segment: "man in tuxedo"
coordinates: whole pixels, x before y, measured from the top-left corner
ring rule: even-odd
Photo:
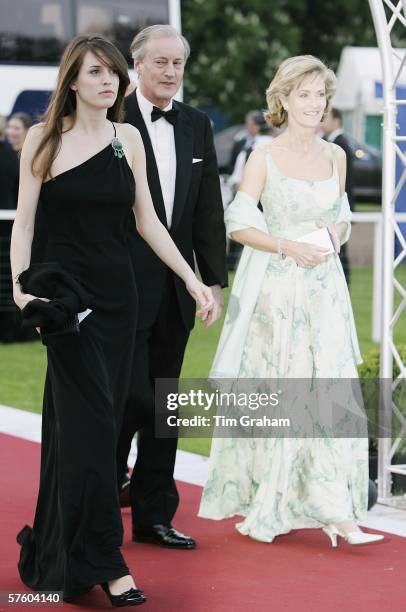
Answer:
[[[237,158],[241,151],[246,150],[252,150],[256,138],[260,133],[266,123],[262,113],[259,111],[249,111],[245,117],[245,122],[246,136],[235,141],[232,148],[228,165],[229,174],[231,175],[234,170]]]
[[[332,108],[322,124],[322,128],[324,132],[326,140],[334,143],[340,146],[344,151],[346,155],[347,167],[345,187],[351,210],[353,210],[355,202],[353,183],[353,153],[344,132],[342,125],[342,112],[338,109]],[[350,266],[347,251],[347,243],[341,246],[340,257],[348,286],[350,283]]]
[[[255,144],[259,138],[264,137],[275,138],[280,132],[280,130],[274,126],[271,126],[265,121],[263,112],[256,110],[252,110],[247,113],[245,117],[245,125],[246,135],[242,138],[235,140],[232,148],[227,166],[227,173],[231,175],[233,174],[238,157],[242,151],[248,152],[247,159]]]
[[[195,255],[203,282],[212,288],[215,303],[203,325],[209,326],[219,319],[223,305],[222,289],[227,283],[225,256],[225,230],[217,163],[210,122],[206,114],[173,99],[181,84],[189,49],[187,41],[171,26],[157,25],[142,30],[135,38],[131,46],[135,69],[138,75],[138,88],[126,98],[126,121],[138,128],[144,142],[149,188],[157,215],[170,232],[172,238],[185,259],[193,268]],[[172,519],[180,502],[173,476],[177,443],[175,438],[157,438],[154,434],[154,381],[158,378],[179,378],[187,341],[195,319],[195,304],[181,280],[168,269],[139,235],[132,219],[129,244],[139,296],[137,332],[131,387],[118,446],[118,467],[122,498],[129,486],[133,525],[133,540],[186,549],[195,547],[195,540],[172,528]],[[132,438],[138,431],[138,455],[129,485],[126,479],[127,461]]]

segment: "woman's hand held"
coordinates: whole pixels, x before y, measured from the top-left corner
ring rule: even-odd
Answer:
[[[324,247],[317,246],[309,243],[294,241],[285,241],[284,251],[286,255],[291,257],[294,259],[298,266],[306,268],[312,268],[320,264],[325,262],[329,249]]]
[[[189,293],[193,298],[196,302],[199,307],[197,314],[203,321],[208,312],[213,306],[214,300],[211,289],[199,281],[194,274],[186,283],[186,287]]]

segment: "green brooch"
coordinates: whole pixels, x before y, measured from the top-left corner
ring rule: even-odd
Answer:
[[[111,144],[113,148],[114,151],[114,155],[120,159],[125,156],[125,155],[122,144],[119,139],[115,137],[112,141]]]

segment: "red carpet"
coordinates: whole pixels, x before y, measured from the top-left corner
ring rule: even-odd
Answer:
[[[266,612],[400,612],[405,608],[406,594],[404,575],[406,564],[406,539],[389,534],[381,544],[362,547],[351,547],[344,542],[338,549],[332,549],[326,536],[319,530],[305,530],[280,537],[272,544],[263,544],[241,536],[234,528],[235,519],[220,522],[198,519],[196,515],[200,494],[200,487],[180,483],[181,504],[175,523],[177,528],[196,537],[200,546],[197,550],[175,551],[130,542],[130,516],[128,510],[124,510],[125,539],[123,549],[126,560],[137,580],[148,596],[148,602],[140,608],[146,612],[238,612]],[[25,523],[32,524],[39,472],[40,445],[0,434],[1,505],[0,534],[3,549],[0,558],[0,592],[28,591],[20,582],[16,568],[18,549],[14,536]],[[110,605],[101,589],[95,588],[75,605],[63,604],[66,611],[108,609]],[[23,606],[8,608],[0,606],[0,610],[27,609]],[[50,608],[35,606],[38,611]]]

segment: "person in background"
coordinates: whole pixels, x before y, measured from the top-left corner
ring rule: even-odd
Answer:
[[[11,342],[14,338],[16,308],[13,301],[10,263],[9,258],[10,241],[12,225],[12,220],[0,220],[0,342]],[[5,140],[6,126],[6,119],[0,115],[0,210],[15,209],[17,200],[18,170],[18,159],[15,152]]]
[[[351,210],[354,210],[355,199],[354,195],[353,174],[353,152],[344,133],[342,115],[341,111],[333,107],[322,124],[322,128],[327,141],[339,145],[344,151],[346,156],[347,170],[345,188]],[[350,285],[350,265],[347,250],[347,245],[345,244],[341,247],[340,257],[348,286]]]
[[[21,112],[16,112],[9,117],[7,124],[6,133],[7,139],[14,151],[18,153],[22,148],[28,131],[33,123],[31,117],[27,113]]]
[[[24,112],[15,112],[8,119],[5,132],[10,150],[13,151],[16,161],[17,172],[13,177],[13,184],[12,188],[13,194],[14,204],[13,208],[16,208],[18,196],[19,184],[19,156],[29,129],[34,124],[30,115]],[[6,341],[13,342],[20,342],[38,340],[38,335],[35,329],[22,329],[19,312],[14,303],[10,305],[6,316],[7,320],[6,329]],[[7,248],[7,265],[9,265],[9,242]],[[12,223],[9,228],[9,237],[10,239]]]
[[[272,139],[270,132],[270,127],[266,122],[262,112],[260,111],[250,111],[246,117],[246,125],[248,133],[247,137],[235,143],[235,149],[239,148],[229,181],[236,192],[243,176],[245,164],[250,154],[256,145],[260,143],[263,144],[269,143]]]
[[[29,129],[33,124],[31,116],[24,112],[15,112],[8,118],[5,132],[8,143],[12,150],[18,155],[21,151]],[[14,208],[17,204],[19,183],[19,164],[17,164],[17,175],[14,180],[13,188],[14,192],[15,203]]]
[[[6,134],[7,128],[6,119],[0,115],[0,209],[16,209],[16,195],[17,197],[15,186],[18,175],[18,159],[13,149],[6,140]]]
[[[236,140],[231,151],[228,166],[228,173],[232,175],[237,158],[239,154],[242,150],[252,148],[255,138],[259,135],[264,126],[265,121],[261,112],[256,110],[252,110],[247,113],[245,117],[245,129],[247,133],[245,136]]]

